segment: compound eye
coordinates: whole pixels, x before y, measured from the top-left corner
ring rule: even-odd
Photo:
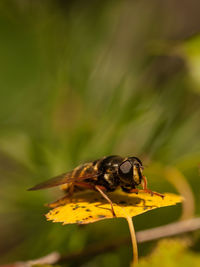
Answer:
[[[120,166],[120,168],[119,166],[120,170],[123,174],[127,174],[131,171],[132,167],[132,163],[131,165],[130,161],[126,160],[128,161],[123,162]]]

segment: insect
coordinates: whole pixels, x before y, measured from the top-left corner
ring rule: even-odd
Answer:
[[[112,192],[121,187],[122,190],[127,193],[135,193],[144,192],[159,196],[163,198],[164,196],[147,188],[147,181],[146,177],[142,175],[143,167],[142,163],[139,158],[135,157],[106,156],[106,157],[80,165],[70,172],[64,173],[41,183],[27,190],[37,190],[42,189],[49,188],[61,185],[65,188],[68,193],[68,197],[71,197],[75,191],[83,189],[88,189],[97,191],[110,203],[113,216],[115,216],[115,214],[112,201],[110,199],[106,194],[106,192]],[[143,189],[135,188],[141,184]]]

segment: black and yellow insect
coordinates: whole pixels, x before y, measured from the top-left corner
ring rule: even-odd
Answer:
[[[107,156],[100,159],[83,164],[77,167],[73,170],[50,179],[35,186],[28,190],[36,190],[48,188],[63,185],[63,188],[67,189],[69,197],[71,197],[75,191],[83,189],[89,189],[98,191],[111,205],[111,209],[114,217],[115,215],[112,202],[104,192],[112,192],[121,187],[122,190],[128,193],[133,193],[144,192],[157,195],[163,197],[160,193],[154,192],[147,188],[147,182],[146,177],[142,175],[143,167],[142,163],[139,158],[135,157],[128,157],[124,158],[119,156]],[[135,188],[141,184],[143,189]]]

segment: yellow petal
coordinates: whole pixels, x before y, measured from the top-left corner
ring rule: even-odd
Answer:
[[[98,192],[88,191],[90,192],[83,192],[75,195],[71,202],[66,198],[66,204],[62,199],[62,205],[49,211],[49,212],[46,216],[48,220],[52,220],[54,222],[61,222],[64,224],[70,224],[74,223],[83,224],[91,223],[99,220],[113,218],[111,210],[110,205]],[[117,217],[125,217],[129,216],[132,217],[157,208],[161,207],[174,205],[182,201],[182,197],[178,195],[170,193],[165,193],[163,198],[156,195],[152,196],[146,193],[140,193],[137,195],[133,193],[132,194],[128,194],[121,191],[116,192],[107,194],[110,199],[112,200],[115,212]]]

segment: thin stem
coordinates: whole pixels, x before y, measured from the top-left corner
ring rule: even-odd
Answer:
[[[126,219],[128,223],[131,237],[132,244],[133,254],[133,265],[137,264],[138,262],[138,252],[137,243],[135,231],[132,218],[128,216],[127,215]]]
[[[69,253],[65,255],[59,255],[57,262],[45,262],[45,264],[63,264],[72,261],[76,263],[79,262],[82,264],[92,257],[102,254],[109,251],[114,251],[118,249],[122,246],[130,243],[130,237],[122,237],[122,238],[115,240],[103,242],[97,244],[93,244],[89,245],[83,249]],[[162,226],[158,227],[137,232],[136,234],[138,243],[148,242],[153,240],[182,234],[198,230],[200,229],[200,218],[194,218],[188,220],[172,223]],[[28,262],[21,262],[26,264]],[[14,262],[13,266],[16,265]]]
[[[158,239],[183,234],[190,232],[195,231],[200,229],[200,218],[194,218],[189,220],[172,223],[158,227],[136,232],[137,242],[140,243],[147,242]],[[82,250],[75,251],[61,256],[60,260],[56,263],[60,264],[65,263],[71,261],[80,262],[84,262],[91,258],[109,251],[114,251],[118,249],[124,245],[130,244],[130,237],[123,237],[116,240],[106,241],[95,244],[89,245]]]

